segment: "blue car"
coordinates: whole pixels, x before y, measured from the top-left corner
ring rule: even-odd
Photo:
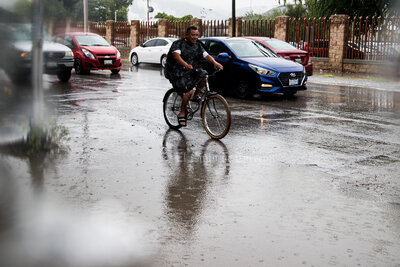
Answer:
[[[306,84],[307,78],[304,67],[300,64],[292,61],[281,58],[274,53],[264,48],[259,44],[253,40],[237,37],[212,37],[199,39],[205,46],[210,55],[224,67],[224,71],[220,72],[214,80],[210,80],[211,86],[222,89],[225,93],[231,93],[240,98],[247,98],[256,93],[282,93],[288,96],[293,96],[297,91],[306,90]]]

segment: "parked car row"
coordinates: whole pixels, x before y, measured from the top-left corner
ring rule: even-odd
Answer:
[[[256,93],[282,93],[286,95],[294,95],[297,91],[306,90],[307,75],[312,75],[312,64],[309,54],[305,51],[298,50],[289,44],[276,39],[255,37],[238,38],[221,37],[199,39],[204,47],[215,60],[224,66],[224,71],[220,72],[215,78],[210,81],[214,87],[241,98],[246,98]],[[73,32],[55,35],[52,42],[47,42],[43,44],[45,73],[56,73],[60,81],[68,81],[71,76],[71,71],[74,67],[76,74],[85,74],[93,70],[109,70],[114,74],[120,73],[121,65],[121,56],[119,51],[102,37],[94,33]],[[129,54],[129,59],[134,66],[140,63],[156,63],[165,68],[166,56],[172,44],[177,38],[154,38],[131,50]],[[8,68],[9,75],[17,77],[21,75],[30,76],[25,73],[31,70],[30,54],[32,43],[30,33],[15,29],[15,36],[19,36],[29,44],[24,46],[15,41],[14,44],[18,51],[17,56],[19,60],[9,60],[19,67]]]
[[[293,95],[298,91],[306,89],[307,75],[312,75],[312,63],[310,57],[306,51],[301,51],[286,43],[276,39],[251,37],[242,38],[216,37],[214,38],[202,38],[198,39],[203,43],[206,50],[220,63],[224,66],[224,71],[219,73],[216,78],[210,80],[211,86],[232,94],[240,98],[246,98],[255,93],[282,93],[286,95]],[[141,45],[132,49],[129,55],[129,59],[134,66],[140,63],[157,63],[165,67],[166,61],[166,56],[173,42],[177,38],[153,38]]]
[[[42,45],[43,73],[56,75],[60,81],[65,82],[70,79],[72,69],[75,68],[75,72],[79,74],[89,73],[92,70],[110,70],[114,74],[119,73],[121,66],[121,56],[119,51],[102,37],[96,34],[79,32],[75,32],[56,35],[52,40],[44,33]],[[4,27],[8,34],[5,35],[3,42],[6,46],[2,51],[2,64],[8,64],[5,66],[1,66],[6,72],[12,81],[19,83],[29,81],[31,77],[32,65],[32,25],[28,23],[12,23]]]

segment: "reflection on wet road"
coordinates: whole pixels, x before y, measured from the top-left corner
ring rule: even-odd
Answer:
[[[169,130],[162,115],[162,97],[170,85],[159,66],[142,64],[116,75],[100,71],[85,75],[73,75],[69,83],[61,84],[55,77],[45,76],[45,94],[48,118],[54,117],[69,130],[69,151],[62,155],[25,156],[3,147],[0,165],[2,173],[0,207],[0,258],[9,265],[40,266],[57,262],[61,266],[96,266],[110,264],[114,266],[366,266],[397,266],[400,261],[398,253],[400,246],[400,182],[397,175],[400,171],[400,92],[394,88],[374,88],[370,85],[349,87],[339,83],[333,85],[319,77],[311,77],[308,90],[288,99],[276,94],[259,99],[243,100],[227,97],[232,113],[233,122],[229,134],[220,141],[210,140],[202,127],[200,118],[195,118],[181,131]],[[20,138],[29,121],[30,97],[9,85],[1,89],[2,98],[10,100],[1,105],[2,136]],[[40,259],[27,253],[36,241],[41,249],[33,250]],[[68,234],[52,235],[55,231]],[[90,255],[104,255],[97,258]]]

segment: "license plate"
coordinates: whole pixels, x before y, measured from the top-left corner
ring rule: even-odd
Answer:
[[[112,63],[113,65],[112,60],[104,60],[104,64],[107,65],[112,65]]]
[[[289,79],[289,86],[294,85],[298,85],[298,79]]]
[[[48,68],[53,68],[57,67],[57,62],[47,62],[46,65]]]
[[[300,63],[302,62],[301,58],[297,58],[296,57],[295,62]]]

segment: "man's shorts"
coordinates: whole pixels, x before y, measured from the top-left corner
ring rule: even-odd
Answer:
[[[174,88],[176,88],[184,93],[185,93],[191,90],[207,75],[207,71],[204,70],[200,68],[190,71],[184,73],[184,75],[171,82],[172,83]]]

